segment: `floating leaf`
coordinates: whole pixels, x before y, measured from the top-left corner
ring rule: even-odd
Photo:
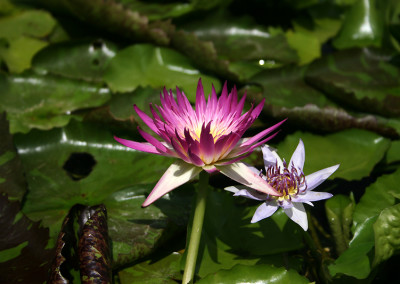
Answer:
[[[340,164],[339,169],[329,178],[338,177],[350,180],[355,180],[360,179],[369,175],[374,167],[383,157],[390,144],[389,140],[371,132],[357,129],[352,129],[324,136],[320,136],[305,132],[297,132],[291,135],[287,136],[284,142],[280,143],[278,148],[281,157],[284,157],[289,160],[300,138],[304,141],[306,156],[304,171],[306,175],[333,165]]]
[[[52,32],[56,24],[55,20],[48,12],[36,10],[28,10],[0,19],[0,37],[4,42],[0,46],[0,56],[6,63],[9,69],[13,73],[19,73],[30,67],[32,57],[41,49],[47,45],[47,42],[43,39]]]
[[[77,81],[50,75],[42,76],[31,73],[28,74],[11,76],[6,77],[0,76],[0,85],[4,93],[2,101],[3,107],[7,112],[7,117],[10,122],[10,129],[11,133],[21,132],[26,133],[32,128],[47,129],[64,126],[71,120],[70,112],[82,108],[95,107],[103,104],[110,99],[110,93],[108,89],[96,84],[92,84],[82,81]]]
[[[388,163],[397,162],[400,160],[400,141],[393,141],[392,140],[391,145],[387,153],[387,161]]]
[[[67,78],[71,78],[79,80],[98,81],[102,81],[104,72],[109,62],[115,55],[118,49],[114,43],[100,39],[96,40],[90,41],[73,41],[60,43],[51,45],[45,48],[36,54],[33,60],[32,64],[37,74],[49,73]]]
[[[211,84],[214,84],[217,91],[221,88],[220,84],[217,79],[201,74],[198,69],[194,68],[188,58],[170,49],[157,47],[150,45],[133,45],[119,52],[111,61],[104,78],[107,83],[113,91],[122,92],[127,92],[135,90],[139,86],[145,87],[149,86],[162,89],[165,85],[167,89],[173,89],[177,86],[183,90],[188,97],[190,101],[194,102],[198,80],[201,76],[206,94],[211,94]]]
[[[375,253],[374,266],[388,259],[396,252],[400,249],[400,232],[399,228],[400,220],[400,203],[395,205],[384,209],[380,214],[376,222],[373,227],[375,234]]]
[[[331,274],[334,276],[337,274],[343,274],[354,277],[358,279],[365,279],[369,274],[371,270],[371,261],[369,255],[373,248],[374,244],[373,224],[375,223],[377,216],[366,219],[362,221],[364,222],[358,224],[352,240],[348,249],[342,253],[336,261],[328,267]]]
[[[170,284],[176,283],[176,280],[181,280],[182,276],[180,272],[180,268],[179,263],[182,256],[178,253],[173,253],[159,260],[147,260],[143,262],[134,265],[134,266],[121,270],[118,274],[121,284],[138,283],[156,284],[161,283],[167,284],[172,283]]]
[[[20,212],[20,204],[17,202],[10,202],[6,195],[0,194],[0,259],[0,283],[42,283],[46,281],[47,277],[47,273],[50,266],[50,261],[54,252],[47,248],[49,238],[48,229],[42,228],[39,222],[33,222]]]
[[[331,198],[325,202],[325,207],[328,220],[336,245],[336,250],[339,255],[348,248],[349,239],[350,237],[350,230],[352,222],[352,217],[354,209],[354,200],[344,195],[336,195]]]
[[[309,283],[309,280],[303,276],[299,275],[296,271],[292,270],[287,270],[284,268],[277,268],[271,265],[254,265],[250,266],[242,265],[237,265],[232,268],[228,270],[221,270],[214,274],[212,274],[196,283],[221,283],[219,284],[227,283],[258,283],[262,284],[271,283]]]
[[[6,118],[5,113],[0,113],[0,132],[2,136],[0,140],[0,194],[7,194],[10,199],[16,199],[21,202],[27,188],[21,161],[18,155],[17,155],[15,147],[13,143],[13,138],[9,131],[9,124]]]
[[[312,64],[306,75],[307,82],[313,86],[323,91],[334,99],[344,104],[348,104],[356,108],[361,111],[366,111],[378,114],[387,117],[396,116],[400,116],[400,70],[388,62],[389,56],[368,49],[360,50],[354,49],[344,51],[329,55],[318,61]]]
[[[354,47],[361,47],[373,45],[376,46],[380,46],[382,41],[383,31],[382,9],[382,5],[379,5],[379,1],[371,0],[358,0],[350,8],[345,17],[342,28],[340,31],[338,36],[333,41],[334,46],[339,49],[344,49]]]
[[[365,194],[361,198],[358,204],[356,205],[353,217],[355,227],[366,219],[379,214],[384,209],[391,206],[395,205],[396,201],[400,193],[400,187],[398,186],[398,182],[400,178],[400,170],[398,169],[397,171],[391,174],[384,175],[378,178],[374,183],[367,187]]]

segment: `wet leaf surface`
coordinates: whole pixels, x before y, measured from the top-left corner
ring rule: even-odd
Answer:
[[[52,249],[48,249],[49,233],[48,229],[42,227],[39,222],[33,222],[20,212],[20,202],[10,201],[6,195],[0,194],[0,241],[0,283],[42,283],[46,281],[48,271],[53,253]]]

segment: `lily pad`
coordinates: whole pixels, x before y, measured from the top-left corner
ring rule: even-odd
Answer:
[[[6,195],[0,194],[0,239],[2,240],[0,243],[0,283],[44,283],[47,279],[47,274],[53,254],[52,250],[48,249],[49,233],[48,229],[41,227],[40,222],[33,222],[20,212],[20,206],[19,202],[10,202]]]
[[[255,265],[251,266],[241,265],[235,265],[232,269],[226,270],[222,270],[205,278],[197,283],[221,283],[257,283],[263,284],[270,283],[309,283],[309,280],[303,276],[299,275],[296,271],[292,270],[287,270],[284,268],[279,268],[269,265]]]
[[[343,178],[349,180],[357,180],[369,175],[374,167],[383,157],[390,145],[390,140],[382,137],[374,133],[357,129],[351,129],[332,134],[321,136],[305,132],[297,132],[291,135],[287,136],[283,142],[278,145],[279,155],[289,161],[292,154],[301,137],[305,146],[306,156],[304,170],[306,175],[337,164],[341,164],[339,168],[330,178]]]
[[[400,195],[400,187],[398,186],[398,182],[400,178],[400,169],[391,174],[384,175],[380,177],[372,184],[367,188],[364,194],[356,206],[353,217],[353,224],[355,227],[364,220],[373,216],[380,214],[382,210],[388,207],[392,206],[396,204],[396,200]]]
[[[94,84],[81,81],[73,80],[51,75],[47,75],[43,76],[32,73],[25,73],[27,74],[4,77],[3,74],[0,78],[0,86],[3,91],[3,96],[2,101],[3,107],[7,112],[7,117],[10,122],[10,133],[20,132],[25,133],[33,128],[44,129],[48,129],[65,126],[71,119],[71,112],[78,109],[98,106],[103,104],[109,100],[110,96],[109,90],[98,84]]]
[[[106,82],[113,91],[120,92],[127,92],[135,90],[139,86],[145,87],[149,86],[162,89],[164,86],[168,89],[173,89],[177,86],[183,90],[188,97],[190,101],[194,102],[198,80],[201,76],[206,95],[211,93],[211,86],[213,83],[217,91],[221,88],[219,81],[215,78],[200,73],[200,71],[193,66],[190,60],[181,54],[173,50],[144,44],[138,44],[127,48],[121,51],[112,59],[106,72],[104,78]]]
[[[349,105],[361,111],[366,111],[388,117],[396,117],[400,115],[400,70],[387,61],[391,57],[372,50],[366,49],[360,50],[355,49],[344,51],[329,55],[318,61],[312,64],[306,75],[307,82],[313,86],[323,91],[333,99],[345,104]]]
[[[33,59],[32,65],[36,73],[43,74],[49,73],[67,78],[71,78],[79,80],[94,81],[102,81],[104,72],[110,60],[114,57],[118,50],[116,44],[100,39],[89,41],[72,41],[54,44],[47,47],[37,53]]]
[[[17,153],[13,141],[13,136],[9,132],[9,124],[6,118],[6,113],[0,113],[0,131],[2,138],[0,141],[0,194],[7,194],[9,199],[15,199],[19,201],[22,200],[27,188],[22,165],[20,158]]]
[[[13,14],[0,20],[0,39],[2,39],[4,44],[0,45],[0,56],[6,63],[9,70],[13,73],[19,73],[30,67],[32,57],[40,50],[48,44],[44,37],[49,36],[55,27],[56,23],[55,19],[48,12],[37,10],[29,10],[14,14]]]
[[[400,204],[396,204],[396,205],[383,209],[374,225],[375,239],[375,253],[374,266],[388,259],[395,253],[400,250],[400,232],[399,228],[400,214]]]

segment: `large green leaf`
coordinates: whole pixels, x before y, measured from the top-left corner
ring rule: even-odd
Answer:
[[[354,198],[348,197],[344,195],[336,195],[326,201],[325,206],[328,221],[335,241],[336,246],[336,250],[339,255],[347,249],[349,241],[350,235],[350,230],[352,222],[352,216],[354,209]]]
[[[165,86],[168,89],[173,89],[177,86],[183,90],[188,97],[190,101],[194,102],[198,80],[201,76],[206,94],[211,94],[211,84],[213,84],[218,91],[221,86],[217,79],[203,74],[191,64],[190,60],[181,54],[170,49],[152,46],[153,45],[133,45],[119,52],[111,61],[107,69],[104,79],[113,91],[122,92],[134,91],[139,85],[143,87],[150,86],[154,88],[161,88]]]
[[[6,63],[9,70],[13,73],[18,73],[30,67],[32,57],[41,49],[47,45],[47,42],[44,40],[47,35],[48,37],[55,27],[56,22],[49,12],[37,10],[29,10],[22,12],[0,19],[0,39],[2,40],[2,44],[0,44],[0,56]]]
[[[255,265],[251,266],[241,265],[237,265],[232,268],[228,270],[221,270],[214,274],[212,274],[197,283],[217,283],[221,284],[226,283],[258,283],[262,284],[273,283],[309,283],[309,280],[303,276],[299,275],[296,271],[292,270],[287,270],[284,268],[277,268],[271,265]]]
[[[21,132],[26,133],[32,128],[47,129],[64,126],[70,121],[71,117],[70,113],[75,110],[82,108],[87,108],[101,105],[108,101],[110,97],[110,91],[98,84],[93,84],[82,81],[73,80],[51,75],[47,75],[43,76],[32,73],[28,73],[23,75],[7,76],[1,75],[0,80],[0,86],[3,91],[2,106],[7,113],[7,117],[10,122],[10,129],[11,133]]]
[[[329,55],[316,62],[311,66],[306,75],[307,82],[317,88],[323,91],[333,99],[345,104],[349,104],[353,107],[361,111],[366,111],[379,114],[386,117],[396,117],[400,115],[400,70],[387,61],[392,57],[382,51],[375,51],[367,49],[360,50],[353,49]]]
[[[375,253],[374,266],[390,258],[394,253],[399,251],[400,247],[400,231],[399,227],[400,221],[400,204],[397,204],[391,207],[386,208],[381,212],[376,222],[373,227],[375,234]],[[397,187],[400,188],[400,186]]]
[[[364,220],[357,227],[354,236],[350,243],[349,248],[340,255],[338,259],[334,260],[336,261],[328,267],[331,274],[334,276],[338,274],[343,274],[354,277],[358,279],[365,279],[370,274],[372,261],[369,256],[373,248],[374,244],[374,237],[373,226],[378,216],[375,216]]]
[[[262,89],[251,87],[246,89],[250,97],[258,101],[265,97],[266,101],[263,112],[268,115],[280,119],[288,118],[288,122],[301,129],[307,128],[316,131],[323,131],[332,132],[349,128],[358,128],[370,130],[388,136],[398,136],[399,131],[386,120],[379,117],[358,113],[352,113],[339,106],[332,100],[328,98],[319,89],[314,88],[305,81],[304,77],[308,72],[308,67],[287,67],[271,70],[263,70],[249,80],[260,85]]]
[[[20,212],[20,202],[10,202],[6,195],[0,194],[0,283],[44,283],[47,278],[47,274],[53,254],[53,251],[48,248],[49,234],[48,229],[42,228],[39,222],[33,222]]]
[[[70,41],[51,45],[38,52],[33,59],[32,65],[37,74],[49,73],[68,78],[73,78],[78,80],[97,81],[102,81],[104,71],[110,60],[110,59],[114,57],[118,49],[116,44],[100,39],[89,41]]]
[[[297,132],[286,137],[284,141],[278,145],[279,155],[289,161],[291,156],[301,138],[304,142],[306,155],[305,162],[304,171],[306,175],[333,165],[340,164],[339,168],[331,177],[338,177],[350,180],[355,180],[360,179],[369,175],[376,164],[382,159],[390,144],[389,140],[371,132],[357,129],[351,129],[323,136],[312,134],[308,132]]]
[[[361,198],[358,204],[356,205],[353,217],[353,223],[355,227],[366,219],[379,214],[384,209],[388,207],[392,206],[396,204],[396,198],[398,198],[400,193],[399,181],[400,177],[400,170],[398,169],[397,171],[391,174],[384,175],[378,178],[374,183],[367,187],[365,194]]]
[[[9,132],[9,124],[6,118],[6,113],[0,113],[0,131],[1,135],[0,146],[0,194],[7,194],[9,199],[16,199],[20,201],[22,200],[26,190],[26,183],[23,170],[22,165],[20,158],[17,153],[15,147],[13,143],[13,136]]]
[[[373,45],[376,46],[380,46],[382,41],[384,24],[383,19],[383,6],[381,1],[371,0],[357,0],[347,13],[342,27],[337,38],[332,42],[336,48],[343,49],[354,47],[361,47]]]

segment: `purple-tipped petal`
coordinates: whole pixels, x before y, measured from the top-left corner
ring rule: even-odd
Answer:
[[[271,187],[267,182],[254,172],[242,162],[237,162],[232,164],[223,166],[216,166],[222,173],[237,182],[264,193],[276,196],[280,196],[281,194]]]
[[[283,165],[281,160],[274,149],[266,145],[263,145],[261,148],[263,154],[263,158],[266,171],[269,166],[273,166],[277,164],[282,168]]]
[[[188,151],[188,155],[191,161],[191,163],[199,167],[201,167],[205,165],[204,161],[194,153],[193,153],[190,148]]]
[[[199,118],[202,116],[200,115],[205,113],[206,105],[206,101],[204,93],[203,85],[202,84],[201,79],[199,79],[196,94],[196,99],[195,108],[198,119]]]
[[[339,168],[340,165],[339,164],[328,168],[326,168],[321,170],[313,173],[305,177],[307,186],[307,190],[312,190],[322,183]]]
[[[156,133],[160,132],[158,130],[158,129],[154,123],[154,121],[145,113],[141,110],[135,105],[134,104],[134,109],[140,118],[148,125],[150,129]]]
[[[322,200],[331,198],[333,195],[330,193],[324,192],[320,192],[308,191],[304,194],[301,194],[294,197],[292,197],[292,201],[295,202],[300,202],[304,203]]]
[[[308,227],[308,223],[307,216],[305,209],[302,203],[293,203],[293,207],[289,209],[284,209],[284,211],[289,218],[293,221],[300,225],[303,229],[305,231],[307,231]]]
[[[264,202],[258,207],[251,221],[251,223],[255,223],[261,220],[269,217],[274,214],[279,207],[276,204],[276,202]]]
[[[114,138],[114,139],[121,144],[133,149],[144,152],[156,154],[161,155],[163,155],[163,153],[162,153],[155,148],[157,147],[155,147],[149,143],[147,143],[132,141],[116,137],[115,135]]]
[[[251,199],[261,201],[265,201],[267,197],[267,195],[260,193],[255,190],[252,189],[245,186],[237,186],[238,190],[239,188],[240,190],[233,195],[235,196],[242,196]],[[241,187],[242,189],[240,189]]]
[[[177,161],[171,165],[164,174],[158,182],[143,204],[142,203],[143,208],[149,205],[167,193],[171,191],[181,185],[193,179],[196,175],[200,173],[202,169],[189,164],[182,161]]]
[[[288,166],[290,166],[287,168],[291,169],[292,165],[301,173],[303,170],[305,159],[305,153],[304,144],[302,140],[300,139],[297,147],[292,156]]]

